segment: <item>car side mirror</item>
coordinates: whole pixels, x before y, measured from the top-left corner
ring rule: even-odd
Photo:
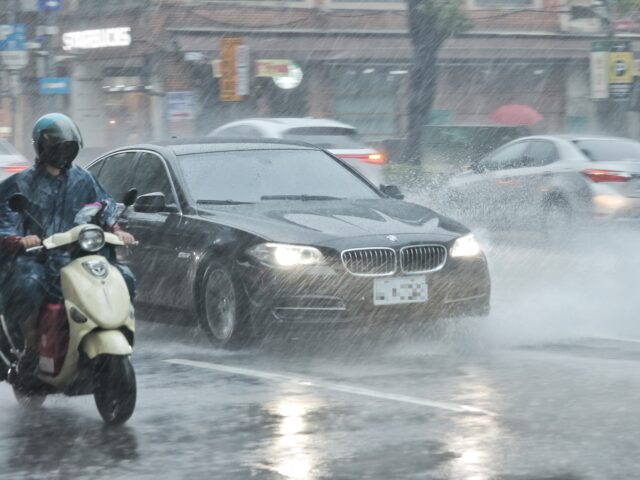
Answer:
[[[142,213],[157,213],[163,211],[165,207],[166,202],[164,194],[160,192],[154,192],[139,196],[135,201],[134,206],[134,211]]]
[[[133,188],[132,188],[124,195],[123,199],[123,203],[125,207],[129,207],[134,204],[137,198],[138,194],[137,189]]]
[[[20,213],[26,211],[29,205],[28,198],[24,195],[20,193],[15,193],[17,194],[12,195],[8,201],[9,207],[12,211]]]
[[[404,196],[396,185],[380,185],[380,189],[382,193],[386,195],[388,197],[401,200],[404,199]]]

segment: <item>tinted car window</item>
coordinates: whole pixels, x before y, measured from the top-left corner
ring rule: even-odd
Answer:
[[[133,184],[138,191],[138,195],[159,192],[163,193],[167,204],[176,204],[176,200],[172,188],[170,179],[166,168],[162,159],[155,154],[147,153],[143,153],[137,160],[133,175]]]
[[[523,156],[528,143],[526,142],[519,142],[514,144],[508,145],[502,148],[480,162],[481,169],[492,170],[499,170],[519,167],[523,165]]]
[[[133,164],[132,163],[137,153],[135,152],[126,152],[113,155],[104,159],[96,164],[90,167],[89,171],[94,174],[107,191],[113,196],[116,201],[121,202],[126,192],[133,187],[131,173]]]
[[[208,200],[250,202],[260,202],[264,196],[300,195],[346,198],[379,198],[379,194],[366,183],[335,160],[321,151],[309,150],[250,150],[185,155],[179,157],[179,163],[192,196],[197,200]]]
[[[631,140],[621,139],[587,139],[583,140],[576,140],[573,142],[591,161],[603,162],[627,160],[640,160],[640,143]]]
[[[289,140],[306,142],[326,149],[359,149],[368,148],[365,144],[360,141],[356,131],[357,130],[345,128],[325,127],[305,127],[290,129],[284,132],[283,138]]]
[[[530,146],[526,153],[525,166],[529,166],[531,167],[547,165],[556,161],[559,159],[559,154],[557,148],[552,142],[544,140],[537,140],[531,142]]]

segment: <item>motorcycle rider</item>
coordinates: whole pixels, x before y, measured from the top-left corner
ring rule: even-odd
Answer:
[[[66,231],[73,227],[76,215],[85,205],[105,201],[106,207],[103,212],[101,222],[105,229],[114,233],[126,244],[135,244],[135,237],[119,228],[116,222],[117,205],[115,201],[89,172],[72,164],[83,144],[79,128],[68,116],[58,113],[50,113],[38,119],[33,128],[32,137],[36,156],[35,165],[29,169],[11,176],[0,184],[0,277],[0,293],[7,327],[12,338],[23,339],[25,347],[25,354],[19,364],[29,371],[35,370],[37,363],[37,320],[40,309],[47,298],[60,298],[60,269],[70,261],[67,252],[52,252],[44,261],[32,256],[19,254],[32,247],[41,245],[43,239],[53,234]],[[8,201],[16,192],[25,195],[29,201],[28,213],[13,212],[9,207]],[[135,279],[128,267],[116,263],[110,259],[123,275],[133,298],[135,288]],[[7,373],[0,368],[0,382]]]

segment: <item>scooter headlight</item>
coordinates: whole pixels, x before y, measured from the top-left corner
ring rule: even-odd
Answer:
[[[103,248],[105,244],[105,239],[104,232],[100,228],[96,227],[88,227],[80,232],[78,239],[78,243],[81,249],[88,252],[96,252]]]

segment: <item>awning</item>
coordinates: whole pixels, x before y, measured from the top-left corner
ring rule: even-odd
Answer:
[[[342,62],[369,61],[411,61],[412,49],[407,35],[384,32],[369,35],[351,34],[302,33],[268,32],[253,32],[243,34],[237,33],[251,49],[253,56],[267,58],[291,58],[300,61]],[[529,36],[501,34],[502,35],[469,35],[448,39],[440,51],[439,58],[444,61],[484,61],[517,60],[548,62],[577,61],[588,60],[591,52],[591,42],[600,37],[576,37],[556,35]],[[191,33],[183,29],[168,29],[180,51],[187,52],[193,51],[206,52],[213,58],[217,57],[219,40],[229,32],[212,30],[206,33],[201,31]],[[634,40],[634,50],[640,51],[640,40]]]

